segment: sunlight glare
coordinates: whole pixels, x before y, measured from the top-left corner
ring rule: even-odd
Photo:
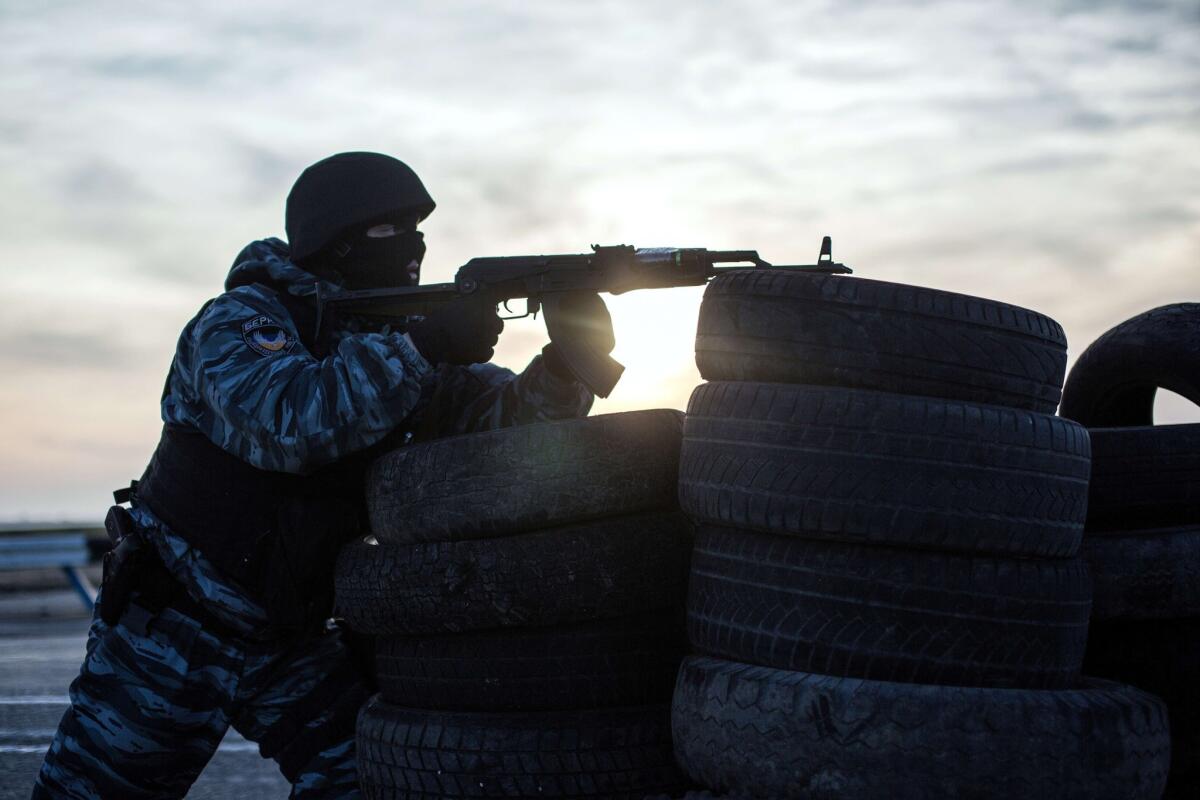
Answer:
[[[613,356],[627,367],[611,398],[597,404],[597,412],[604,413],[627,409],[661,407],[684,409],[691,391],[700,380],[694,361],[694,344],[698,312],[704,289],[700,287],[681,287],[672,289],[628,293],[620,296],[604,296],[612,315],[617,338]]]

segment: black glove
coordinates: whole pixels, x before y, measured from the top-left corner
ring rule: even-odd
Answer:
[[[585,347],[596,354],[608,355],[615,348],[615,337],[611,317],[603,300],[597,293],[581,292],[570,292],[562,296],[555,310],[554,331],[555,339],[543,349],[543,357],[550,372],[563,379],[577,379],[563,357],[562,350],[572,345]],[[557,348],[555,341],[561,344]]]
[[[463,365],[486,362],[492,358],[499,335],[503,329],[503,324],[491,299],[481,296],[473,296],[446,303],[434,313],[409,326],[408,332],[417,350],[432,364],[445,363]]]
[[[577,379],[558,349],[557,350],[552,342],[543,347],[542,352],[543,360],[548,371],[555,376],[563,380],[573,381]]]

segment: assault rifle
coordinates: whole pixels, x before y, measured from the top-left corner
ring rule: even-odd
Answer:
[[[507,310],[511,300],[523,299],[526,303],[525,313],[504,317],[509,320],[543,312],[549,337],[579,380],[599,397],[607,397],[625,368],[609,356],[562,334],[562,299],[572,292],[621,294],[629,290],[703,285],[715,275],[735,269],[770,268],[848,274],[852,270],[832,260],[830,237],[825,236],[815,265],[773,265],[761,259],[756,251],[711,251],[701,248],[662,248],[636,249],[630,246],[592,246],[592,253],[473,258],[459,268],[452,283],[318,293],[317,339],[336,314],[350,314],[381,323],[401,321],[413,316],[427,316],[442,303],[482,293]]]

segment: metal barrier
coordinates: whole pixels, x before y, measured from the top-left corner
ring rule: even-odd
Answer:
[[[62,569],[72,587],[90,611],[93,607],[96,596],[96,589],[81,569],[94,561],[87,541],[103,529],[80,526],[31,526],[19,528],[6,526],[0,528],[0,570],[17,570],[55,568]]]

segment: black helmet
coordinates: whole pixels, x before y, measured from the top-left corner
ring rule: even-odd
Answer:
[[[422,220],[434,210],[435,203],[414,171],[401,161],[383,154],[368,152],[348,152],[334,155],[317,162],[304,170],[291,189],[286,202],[285,225],[293,261],[300,261],[318,252],[340,233],[350,227],[416,211]]]

